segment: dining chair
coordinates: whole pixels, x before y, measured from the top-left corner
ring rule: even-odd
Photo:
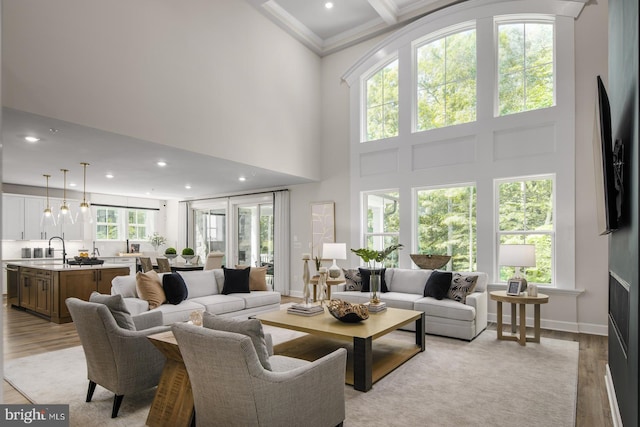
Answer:
[[[172,272],[171,267],[168,259],[159,257],[156,260],[158,267],[158,271],[159,273],[166,272]]]
[[[143,272],[147,272],[154,269],[150,257],[139,257],[141,267]]]

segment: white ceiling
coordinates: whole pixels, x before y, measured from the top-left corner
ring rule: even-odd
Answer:
[[[274,170],[267,170],[187,151],[54,119],[4,108],[2,122],[2,183],[43,187],[46,183],[43,174],[51,174],[50,188],[63,188],[63,174],[60,169],[69,169],[67,182],[78,186],[67,188],[82,191],[82,162],[87,162],[87,192],[159,199],[191,199],[231,193],[245,193],[261,189],[287,186],[309,182],[304,178],[283,174]],[[384,32],[460,0],[333,0],[334,8],[328,11],[324,6],[326,0],[247,0],[290,34],[321,56],[331,53]],[[36,143],[27,143],[24,139],[28,134],[42,139]],[[160,160],[167,161],[167,166],[161,169],[155,163]],[[113,173],[114,179],[106,179],[106,173]],[[241,176],[248,178],[244,183],[237,179]]]
[[[465,0],[331,0],[333,7],[329,10],[325,6],[328,0],[247,0],[268,17],[320,56],[326,55],[408,23],[431,12]]]

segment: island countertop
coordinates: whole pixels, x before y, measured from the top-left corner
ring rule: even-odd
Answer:
[[[50,271],[63,271],[78,270],[99,269],[97,270],[106,269],[124,268],[122,264],[110,264],[108,263],[92,265],[73,265],[63,264],[62,261],[21,261],[7,262],[7,265],[19,266]]]

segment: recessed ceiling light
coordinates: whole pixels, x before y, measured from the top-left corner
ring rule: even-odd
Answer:
[[[324,6],[327,9],[332,9],[334,7],[334,3],[330,1],[329,1],[325,3]]]
[[[157,164],[159,167],[163,167],[167,165],[167,163],[163,161],[158,161]]]
[[[70,183],[69,185],[70,187],[74,187],[78,184],[74,183]]]
[[[237,179],[242,182],[246,181],[246,177],[242,176],[241,176]]]
[[[185,184],[185,189],[191,189],[191,185],[187,184],[186,186]]]
[[[115,178],[114,177],[114,175],[110,173],[109,173],[104,176],[109,179]]]
[[[34,143],[40,141],[40,139],[36,137],[30,136],[26,136],[28,137],[23,138],[27,141],[31,143]]]

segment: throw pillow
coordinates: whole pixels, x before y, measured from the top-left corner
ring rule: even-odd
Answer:
[[[466,298],[470,293],[474,291],[477,282],[478,276],[464,276],[458,273],[454,273],[448,293],[447,298],[463,303],[466,303]]]
[[[249,285],[250,291],[269,291],[266,280],[267,267],[247,267],[240,265],[235,265],[236,269],[250,268],[249,281]]]
[[[148,301],[150,310],[158,307],[166,301],[166,296],[162,287],[162,283],[158,275],[153,269],[145,273],[138,272],[136,275],[136,287],[137,293],[141,299]]]
[[[345,279],[345,291],[362,291],[362,278],[358,269],[346,269],[342,268]]]
[[[441,300],[446,297],[448,292],[451,285],[452,277],[452,272],[434,270],[429,277],[426,282],[423,295],[426,297],[429,296]]]
[[[162,276],[162,286],[168,302],[174,305],[176,305],[183,301],[187,299],[188,295],[188,291],[187,287],[183,278],[180,274],[176,272],[177,273],[168,273]]]
[[[260,362],[265,369],[271,370],[268,351],[261,322],[256,319],[243,320],[231,318],[223,318],[204,311],[203,316],[203,326],[207,328],[243,334],[249,336],[252,341]]]
[[[89,301],[90,302],[105,304],[112,314],[116,322],[121,328],[129,330],[136,330],[135,325],[132,319],[131,315],[124,302],[122,295],[118,294],[112,295],[106,295],[93,291],[90,296]]]
[[[230,269],[223,267],[224,275],[224,285],[221,294],[242,293],[250,293],[249,280],[250,272],[250,268],[240,269]]]
[[[385,280],[385,276],[386,268],[370,270],[369,269],[359,268],[359,272],[362,279],[362,287],[361,292],[370,292],[370,277],[372,272],[381,277],[380,281],[381,283],[380,287],[380,291],[384,293],[388,291],[387,285]]]

